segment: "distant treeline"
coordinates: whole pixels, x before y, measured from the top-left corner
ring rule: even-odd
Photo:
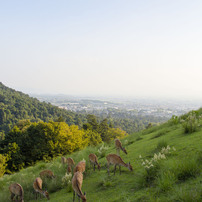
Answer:
[[[96,116],[98,117],[98,121],[107,118],[112,126],[116,128],[120,128],[125,131],[129,134],[145,129],[149,124],[156,125],[156,124],[164,122],[168,120],[168,118],[164,117],[148,115],[144,115],[136,114],[138,113],[134,110],[135,111],[127,111],[122,109],[118,109],[108,108],[109,109],[101,110],[93,110],[91,113]],[[86,114],[86,112],[84,111],[82,111],[79,113]]]

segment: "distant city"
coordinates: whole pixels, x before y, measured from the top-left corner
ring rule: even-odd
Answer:
[[[85,113],[97,113],[95,114],[103,113],[107,114],[110,112],[115,111],[129,113],[127,114],[138,116],[138,115],[145,116],[163,117],[167,119],[171,118],[173,114],[177,116],[187,113],[189,111],[198,109],[202,106],[202,102],[190,101],[176,101],[172,100],[168,101],[163,100],[145,99],[134,99],[112,98],[100,98],[84,97],[80,97],[61,95],[35,95],[30,95],[35,97],[41,101],[47,102],[64,109],[76,112]]]

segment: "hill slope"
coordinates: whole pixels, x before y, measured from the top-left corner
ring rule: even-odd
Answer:
[[[70,125],[74,124],[77,125],[82,125],[82,121],[86,120],[84,119],[85,116],[80,114],[69,111],[64,110],[50,104],[43,102],[38,101],[36,98],[29,97],[29,95],[27,95],[21,92],[13,90],[13,89],[7,87],[0,82],[0,133],[3,132],[7,133],[19,120],[26,119],[30,119],[31,121],[35,121],[42,120],[46,122],[50,120],[54,121],[60,118],[61,117]]]
[[[191,133],[186,133],[185,127],[191,119],[192,113],[182,117],[180,122],[177,117],[162,125],[150,128],[122,139],[122,141],[128,152],[128,156],[121,152],[121,156],[126,163],[130,161],[134,169],[132,173],[126,168],[122,167],[122,175],[117,171],[114,177],[112,166],[110,175],[108,178],[106,167],[106,155],[110,153],[115,153],[114,142],[104,148],[100,145],[96,147],[89,147],[81,151],[76,152],[71,155],[76,163],[83,159],[88,160],[88,155],[92,152],[97,154],[101,163],[102,167],[101,171],[93,171],[88,169],[84,178],[82,190],[86,192],[87,197],[87,201],[94,202],[117,201],[125,201],[202,201],[202,195],[202,127],[197,125],[202,123],[200,116],[198,115],[196,128]],[[70,192],[71,186],[61,184],[66,181],[61,179],[65,174],[66,168],[61,165],[60,157],[50,163],[40,162],[36,166],[27,168],[20,172],[9,176],[5,176],[0,179],[0,201],[8,201],[9,196],[8,187],[12,182],[18,182],[23,186],[25,193],[25,201],[34,201],[32,184],[35,178],[38,177],[40,171],[44,169],[51,169],[57,177],[52,180],[45,181],[44,185],[50,193],[50,201],[57,202],[59,201],[64,202],[72,201],[72,192]],[[156,158],[160,159],[156,161],[153,160],[151,168],[146,168],[151,160]],[[46,201],[45,198],[40,201]],[[158,156],[160,151],[161,157]]]

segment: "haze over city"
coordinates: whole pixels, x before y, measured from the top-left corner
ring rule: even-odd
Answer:
[[[47,0],[37,1],[0,1],[0,55],[0,81],[12,88],[28,93],[35,93],[101,96],[123,96],[136,97],[140,96],[156,98],[193,99],[201,99],[202,73],[202,62],[201,58],[202,50],[202,1],[178,1],[174,0],[160,1],[55,1]]]

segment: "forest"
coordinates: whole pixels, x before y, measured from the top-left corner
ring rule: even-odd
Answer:
[[[127,136],[128,134],[151,126],[152,121],[151,117],[140,117],[140,119],[132,119],[135,117],[126,116],[122,114],[114,116],[105,116],[105,113],[99,117],[93,114],[83,114],[65,110],[52,105],[49,103],[42,102],[23,93],[7,87],[0,82],[0,147],[1,175],[4,173],[12,173],[30,165],[32,165],[41,160],[49,161],[57,156],[71,153],[82,149],[91,145],[96,145],[102,142],[109,142],[117,137],[120,138]]]
[[[108,124],[106,118],[99,124],[98,124],[94,115],[89,115],[87,118],[87,122],[82,129],[75,125],[70,126],[64,122],[54,122],[50,121],[47,123],[41,121],[37,123],[36,122],[32,123],[28,120],[21,121],[16,125],[13,128],[5,137],[4,140],[0,141],[0,154],[7,160],[4,163],[4,169],[1,173],[11,173],[20,170],[25,167],[30,165],[34,165],[38,161],[42,160],[49,161],[58,156],[61,155],[69,154],[75,151],[81,150],[87,146],[95,146],[102,142],[109,142],[116,138],[122,138],[126,136],[126,132],[118,128],[111,128]]]

